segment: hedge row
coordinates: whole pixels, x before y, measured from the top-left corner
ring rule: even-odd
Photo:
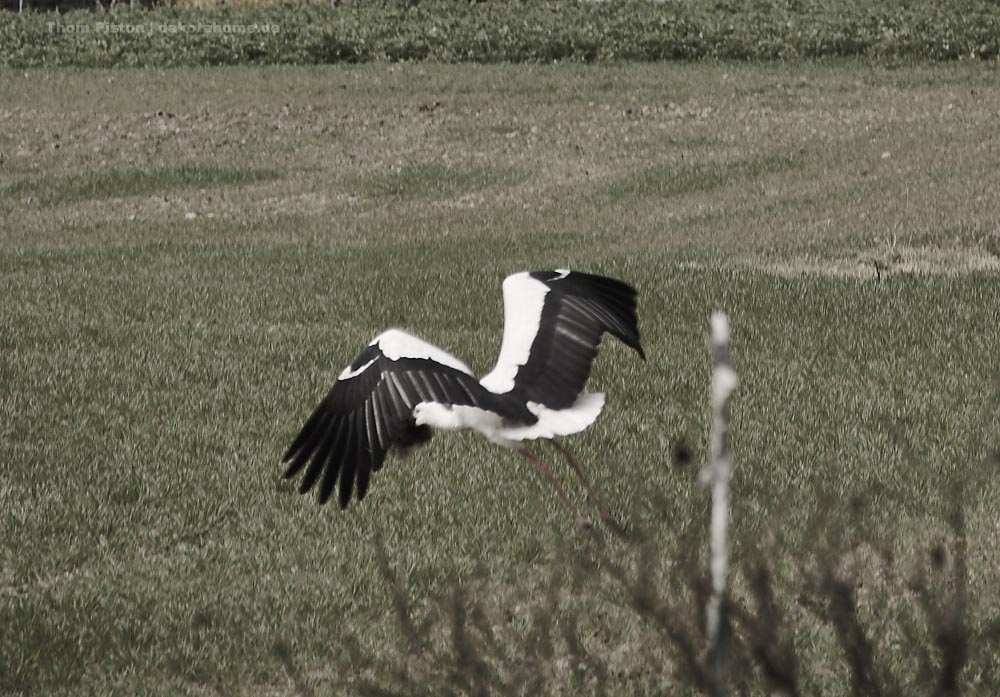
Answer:
[[[945,3],[934,0],[887,1],[871,0],[606,0],[510,0],[480,3],[463,0],[384,1],[358,0],[340,6],[292,4],[205,10],[158,7],[130,9],[123,3],[111,10],[8,13],[0,21],[0,65],[7,67],[52,66],[182,66],[238,64],[312,64],[373,61],[508,62],[514,63],[648,61],[715,59],[756,61],[840,57],[934,61],[965,59],[997,60],[1000,50],[1000,12],[995,0],[961,0]]]

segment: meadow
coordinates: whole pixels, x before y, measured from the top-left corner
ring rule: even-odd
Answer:
[[[709,435],[707,317],[718,308],[731,316],[733,360],[741,380],[733,405],[733,686],[749,694],[995,695],[1000,673],[1000,362],[1000,198],[996,195],[999,99],[993,66],[975,63],[891,67],[848,61],[822,64],[468,65],[408,64],[147,69],[25,69],[0,73],[0,346],[0,692],[19,695],[690,694],[698,692],[709,497],[696,480]],[[620,277],[638,287],[645,361],[607,339],[589,384],[609,396],[598,424],[571,441],[591,478],[632,535],[629,541],[582,535],[547,485],[522,459],[467,434],[446,434],[380,471],[361,505],[320,508],[282,478],[278,457],[338,372],[385,326],[404,326],[462,357],[481,374],[493,366],[502,326],[501,279],[514,270],[568,267]]]

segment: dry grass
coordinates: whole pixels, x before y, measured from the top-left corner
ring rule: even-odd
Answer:
[[[878,263],[891,272],[995,270],[1000,242],[998,202],[992,191],[993,120],[1000,106],[986,69],[846,70],[820,67],[768,71],[729,66],[689,68],[667,65],[617,68],[532,68],[398,66],[345,69],[228,69],[206,73],[181,95],[174,91],[178,73],[83,72],[7,74],[4,142],[10,213],[30,216],[45,195],[30,190],[49,187],[46,177],[87,178],[104,168],[156,169],[200,162],[205,147],[220,166],[278,171],[282,176],[211,199],[196,189],[153,197],[111,195],[75,204],[65,213],[81,225],[100,227],[108,221],[183,218],[187,213],[237,222],[261,215],[301,213],[309,217],[369,214],[390,194],[395,217],[487,217],[496,212],[530,211],[543,227],[565,208],[594,208],[591,226],[600,241],[715,266],[722,248],[733,265],[863,276]],[[121,90],[133,95],[128,109],[87,108],[112,102]],[[81,107],[70,112],[55,106],[66,98]],[[252,106],[243,99],[249,81],[256,96]]]

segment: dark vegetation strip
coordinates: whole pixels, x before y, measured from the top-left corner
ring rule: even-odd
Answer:
[[[58,176],[39,176],[17,182],[0,188],[0,195],[6,198],[31,197],[40,205],[50,206],[56,204],[130,196],[139,196],[181,189],[215,188],[255,183],[277,178],[277,173],[269,170],[224,168],[209,166],[180,165],[182,166],[146,170],[138,169],[117,169]]]
[[[250,64],[318,64],[377,61],[422,61],[488,63],[609,62],[717,59],[747,61],[856,57],[885,61],[997,60],[1000,55],[1000,16],[994,0],[935,1],[815,0],[702,0],[574,2],[543,0],[480,3],[467,0],[409,0],[361,1],[332,5],[280,5],[202,10],[156,6],[130,9],[123,2],[111,10],[43,11],[54,6],[39,0],[35,11],[6,13],[0,20],[0,66],[156,67]],[[4,0],[4,8],[17,8],[10,0]]]

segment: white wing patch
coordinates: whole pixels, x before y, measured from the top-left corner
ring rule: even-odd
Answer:
[[[405,358],[426,359],[458,370],[467,374],[472,375],[470,368],[457,358],[445,351],[419,338],[398,329],[390,329],[377,336],[369,345],[376,345],[385,357],[393,361]]]
[[[504,317],[504,326],[502,342],[497,364],[491,372],[479,381],[487,389],[498,394],[510,392],[514,386],[514,382],[518,369],[527,362],[531,348],[539,329],[545,298],[550,289],[546,284],[530,276],[527,271],[509,276],[503,281]]]
[[[378,359],[373,359],[353,371],[350,366],[346,367],[338,376],[338,380],[347,380],[357,376],[364,372],[369,367]]]

